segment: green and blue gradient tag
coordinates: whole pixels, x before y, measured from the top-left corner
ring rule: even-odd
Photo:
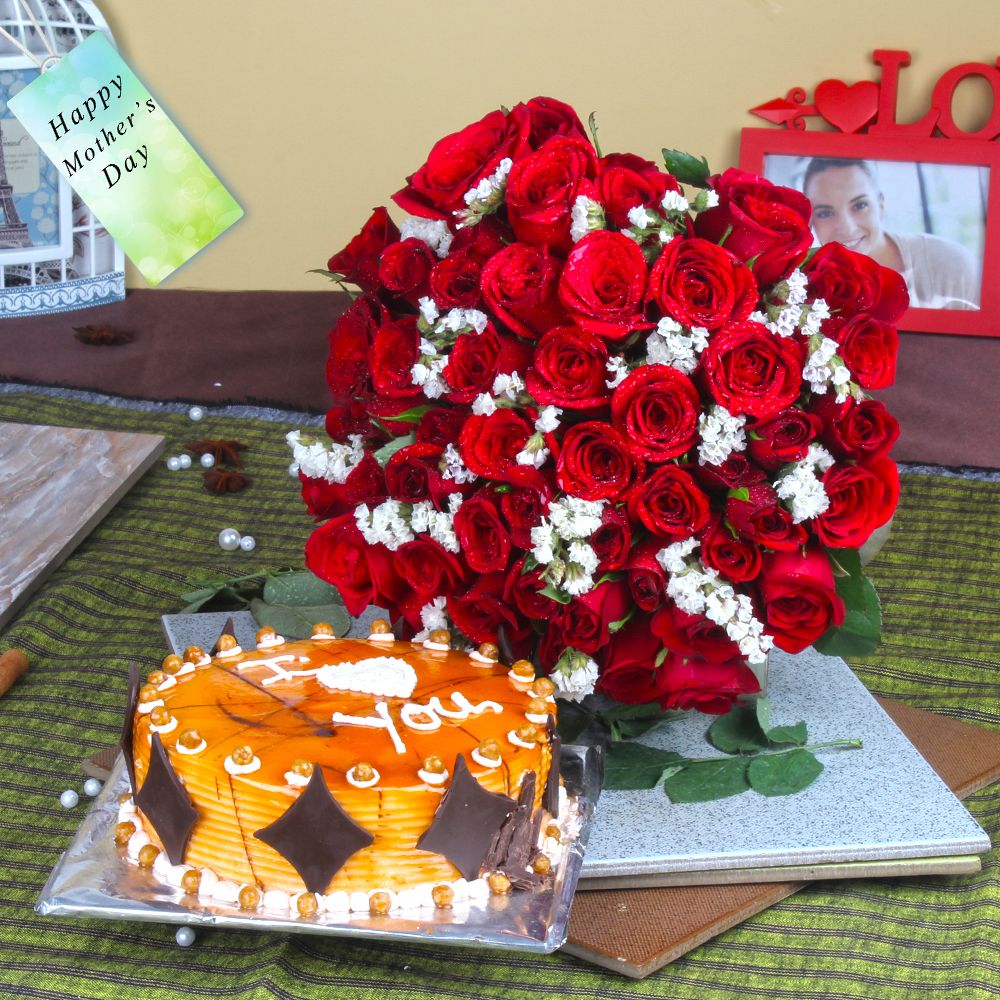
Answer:
[[[10,109],[151,285],[159,283],[242,217],[243,210],[104,36],[96,32],[9,101]]]

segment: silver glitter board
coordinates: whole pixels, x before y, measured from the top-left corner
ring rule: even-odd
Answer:
[[[862,739],[864,748],[817,750],[825,769],[812,786],[792,796],[770,798],[750,791],[726,799],[696,804],[672,804],[663,791],[604,791],[583,867],[580,889],[608,887],[608,878],[630,876],[629,886],[664,884],[655,877],[664,873],[707,873],[705,882],[719,881],[716,873],[727,870],[979,854],[990,849],[990,839],[842,660],[808,650],[794,656],[774,650],[769,656],[768,693],[773,706],[773,725],[808,722],[810,744],[845,738]],[[690,713],[643,737],[641,742],[692,757],[719,756],[703,735],[715,717]],[[771,881],[765,869],[756,881]]]

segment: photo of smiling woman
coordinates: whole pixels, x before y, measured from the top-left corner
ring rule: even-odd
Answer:
[[[768,179],[800,189],[813,203],[812,226],[817,245],[837,242],[901,273],[907,284],[912,308],[977,310],[980,306],[982,262],[988,169],[966,165],[898,162],[826,157],[800,157],[767,155],[765,172]]]

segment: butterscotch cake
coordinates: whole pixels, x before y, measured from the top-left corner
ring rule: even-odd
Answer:
[[[538,884],[557,866],[566,831],[559,825],[558,745],[552,683],[535,677],[531,663],[499,664],[493,645],[469,653],[450,648],[448,633],[433,633],[425,643],[396,642],[385,622],[376,622],[368,639],[336,639],[321,625],[309,641],[286,641],[269,629],[259,631],[256,650],[241,650],[233,636],[224,632],[211,656],[195,647],[166,659],[142,684],[134,669],[123,743],[133,793],[120,802],[116,841],[130,860],[186,893],[250,910],[285,911],[305,916],[327,911],[384,913],[413,906],[449,907],[458,901]]]

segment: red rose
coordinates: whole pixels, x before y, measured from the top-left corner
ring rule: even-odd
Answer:
[[[910,303],[904,280],[897,272],[882,266],[868,256],[849,250],[838,243],[828,243],[819,249],[802,268],[807,275],[810,298],[823,299],[833,312],[851,316],[860,313],[870,313],[875,319],[888,324],[895,324]]]
[[[368,396],[372,395],[371,374],[369,361],[382,307],[363,297],[355,300],[339,318],[329,334],[329,350],[326,365],[326,377],[335,405],[344,406],[358,396]]]
[[[531,348],[515,338],[505,334],[500,336],[490,324],[482,334],[470,333],[459,335],[449,357],[445,378],[453,388],[448,394],[449,402],[470,403],[481,393],[490,393],[497,374],[524,370],[531,358]]]
[[[419,216],[451,220],[453,211],[465,208],[464,194],[482,179],[493,173],[504,157],[516,158],[527,151],[528,114],[516,109],[509,116],[498,110],[491,112],[479,121],[439,140],[431,150],[424,165],[407,178],[407,187],[393,195],[393,200],[406,211]]]
[[[426,295],[429,289],[429,278],[436,259],[433,253],[423,241],[411,237],[400,242],[392,244],[384,250],[379,260],[378,277],[380,284],[388,291],[415,305],[421,296]]]
[[[573,108],[561,101],[547,97],[537,97],[528,101],[525,107],[528,113],[530,125],[529,134],[529,144],[536,149],[554,135],[578,136],[586,140],[587,136],[582,124]]]
[[[790,653],[798,653],[833,626],[841,626],[845,616],[845,604],[836,592],[833,575],[827,555],[817,546],[810,546],[804,555],[798,552],[778,552],[765,556],[759,585],[767,629],[780,649]]]
[[[715,243],[725,242],[725,248],[750,265],[758,284],[763,287],[774,284],[788,276],[804,259],[812,243],[812,233],[810,228],[811,206],[807,198],[793,189],[777,186],[763,178],[733,168],[711,178],[709,184],[719,196],[719,206],[697,214],[694,225],[697,235]]]
[[[495,573],[505,569],[510,555],[510,537],[494,502],[481,494],[466,500],[455,515],[454,528],[462,552],[471,569],[478,573]]]
[[[895,379],[898,347],[898,335],[895,328],[866,314],[859,314],[846,321],[835,319],[824,325],[824,333],[839,344],[838,353],[849,369],[855,381],[865,389],[874,390],[886,388],[892,385]]]
[[[415,443],[402,448],[391,456],[385,466],[385,476],[388,493],[391,498],[406,503],[415,503],[430,499],[439,507],[446,503],[447,495],[459,489],[452,480],[444,480],[439,465],[443,449],[439,446],[427,443]]]
[[[584,139],[573,136],[556,136],[546,141],[537,151],[526,156],[514,164],[507,179],[506,196],[507,214],[518,240],[530,244],[550,247],[558,252],[566,252],[570,246],[571,211],[576,198],[581,195],[597,196],[593,179],[596,174],[597,161],[593,146]]]
[[[519,336],[533,340],[550,328],[564,322],[566,317],[557,295],[561,261],[554,257],[547,246],[538,247],[523,243],[513,243],[489,258],[482,269],[481,282],[483,299],[498,320]]]
[[[631,373],[614,391],[611,402],[612,422],[622,434],[635,458],[662,461],[681,456],[698,441],[698,421],[702,411],[701,399],[697,389],[688,377],[674,368],[659,364],[642,365]]]
[[[365,454],[360,463],[351,470],[344,483],[331,483],[324,479],[311,478],[300,473],[302,488],[302,498],[310,514],[318,520],[323,520],[353,511],[360,503],[375,504],[381,503],[387,496],[384,472],[370,452]]]
[[[547,585],[542,576],[542,568],[538,567],[528,572],[524,572],[524,558],[516,563],[507,576],[504,593],[504,599],[509,604],[513,604],[521,614],[531,620],[548,621],[563,607],[550,598],[541,594]]]
[[[631,544],[631,532],[627,513],[623,509],[608,505],[603,509],[601,526],[591,535],[589,542],[599,561],[598,569],[603,572],[614,571],[623,567],[628,557]]]
[[[566,643],[584,652],[592,654],[607,645],[611,637],[610,626],[625,617],[629,610],[630,596],[627,585],[622,582],[606,581],[580,597],[575,598],[557,613],[556,620]]]
[[[459,439],[459,449],[464,462],[468,469],[476,474],[495,481],[506,481],[511,472],[518,468],[516,457],[534,431],[534,426],[512,409],[500,409],[488,416],[473,415],[467,419]]]
[[[423,605],[437,596],[450,596],[462,591],[467,581],[467,572],[459,557],[447,551],[437,542],[425,536],[420,536],[413,541],[404,543],[394,553],[397,571],[419,600],[419,604]]]
[[[306,542],[305,557],[307,567],[314,573],[337,588],[350,615],[358,617],[371,603],[391,608],[398,603],[408,589],[395,571],[393,554],[382,545],[368,546],[357,526],[352,512],[325,522],[313,531]]]
[[[631,518],[640,520],[655,536],[673,541],[683,540],[696,534],[707,524],[710,514],[708,497],[699,487],[689,472],[675,465],[664,465],[636,484],[629,497],[629,510]]]
[[[457,440],[468,415],[467,411],[445,407],[435,407],[424,412],[416,430],[416,442],[421,443],[428,443],[438,445],[442,450]]]
[[[805,344],[797,337],[782,337],[756,322],[748,321],[720,331],[712,338],[702,356],[702,370],[708,391],[716,401],[734,415],[745,414],[760,418],[771,417],[792,404],[798,397],[801,389]]]
[[[429,279],[430,293],[439,309],[443,311],[453,308],[474,308],[480,303],[480,280],[482,268],[482,260],[470,250],[452,252],[433,266]]]
[[[757,677],[742,659],[737,658],[723,663],[711,663],[696,657],[688,658],[669,655],[661,667],[659,682],[665,690],[660,703],[666,709],[695,710],[708,714],[724,714],[730,710],[741,695],[759,692],[760,686]]]
[[[510,526],[511,539],[515,546],[522,549],[532,549],[530,534],[531,529],[539,525],[547,507],[547,503],[536,489],[524,487],[513,489],[501,497],[501,509]]]
[[[598,421],[589,421],[572,426],[564,436],[557,464],[556,478],[559,486],[563,491],[586,500],[616,499],[628,492],[636,473],[636,466],[621,435],[613,428]]]
[[[411,370],[419,357],[419,338],[415,317],[404,317],[398,320],[383,323],[375,335],[372,354],[372,377],[375,390],[380,396],[395,399],[423,399],[421,389],[413,384]]]
[[[718,665],[741,657],[739,646],[728,637],[725,629],[701,615],[690,614],[671,604],[653,615],[650,626],[651,630],[671,652],[703,659]]]
[[[697,480],[705,489],[716,491],[726,491],[763,482],[767,476],[762,468],[750,460],[746,452],[734,452],[719,466],[708,464],[695,466],[694,472]]]
[[[758,543],[771,550],[790,551],[795,550],[806,543],[808,536],[804,526],[793,522],[791,513],[781,505],[776,492],[769,484],[761,483],[747,488],[749,497],[745,500],[734,496],[728,498],[725,510],[725,516],[742,538]]]
[[[348,441],[350,435],[355,434],[367,439],[380,439],[380,432],[372,426],[364,401],[353,400],[344,406],[335,406],[327,411],[324,422],[327,435],[331,440],[343,443]]]
[[[449,614],[460,631],[476,643],[496,642],[499,627],[503,626],[508,637],[525,631],[525,625],[504,599],[504,586],[505,578],[502,572],[479,576],[469,590],[461,595],[449,595],[447,605]]]
[[[494,214],[487,216],[474,226],[462,227],[455,236],[450,247],[449,256],[458,253],[468,253],[483,263],[506,246],[514,241],[513,231],[501,216]]]
[[[738,537],[734,538],[719,515],[715,515],[701,540],[701,558],[705,565],[716,570],[730,581],[736,583],[746,582],[756,578],[760,572],[762,564],[760,551],[754,543]]]
[[[622,229],[630,225],[628,213],[631,208],[642,206],[658,209],[664,195],[669,191],[680,192],[680,186],[673,176],[660,170],[653,162],[632,154],[610,154],[599,161],[598,187],[598,200],[604,207],[606,217],[614,227]]]
[[[610,397],[610,391],[606,385],[608,352],[606,343],[598,337],[575,326],[560,326],[550,330],[539,341],[530,367],[526,375],[526,389],[540,405],[554,405],[570,409],[592,409],[604,405]]]
[[[829,499],[829,508],[813,520],[817,536],[822,543],[831,548],[858,548],[866,542],[873,531],[888,521],[897,506],[900,486],[896,464],[889,458],[879,458],[863,466],[833,464],[822,477],[824,489]]]
[[[783,465],[800,460],[806,456],[809,446],[818,435],[823,423],[814,415],[795,408],[784,409],[767,420],[758,421],[747,428],[748,448],[752,459],[768,471],[775,471]]]
[[[709,241],[697,238],[673,239],[665,248],[651,270],[646,302],[655,302],[662,312],[687,327],[700,326],[712,330],[745,320],[755,308],[759,295],[753,275],[747,266],[729,251]]]
[[[559,297],[569,314],[581,328],[610,340],[621,340],[634,330],[651,328],[642,312],[648,277],[646,262],[642,252],[634,241],[618,232],[600,230],[586,234],[570,251],[559,282]]]
[[[630,704],[643,704],[658,700],[662,706],[667,693],[663,681],[665,675],[661,668],[655,668],[655,661],[662,648],[661,643],[649,630],[649,616],[638,615],[614,636],[601,658],[604,665],[595,689],[619,702]]]
[[[656,554],[663,546],[661,539],[649,539],[635,546],[630,555],[626,567],[628,583],[632,597],[639,609],[646,612],[653,612],[663,603],[666,579],[664,571],[656,558]]]
[[[892,416],[881,401],[869,400],[858,402],[850,397],[841,404],[834,403],[831,396],[830,403],[820,409],[827,421],[822,437],[823,442],[835,457],[867,463],[887,455],[899,437],[900,430],[898,421]]]
[[[330,272],[343,275],[345,281],[358,285],[366,291],[372,291],[377,286],[377,274],[380,254],[389,245],[399,240],[400,234],[384,207],[377,207],[359,232],[345,248],[329,258],[327,267]]]

